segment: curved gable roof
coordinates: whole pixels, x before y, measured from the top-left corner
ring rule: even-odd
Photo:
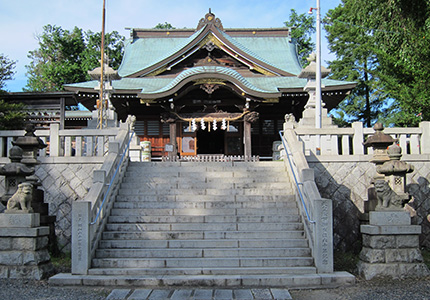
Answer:
[[[278,36],[232,37],[222,30],[213,24],[206,24],[189,37],[169,37],[168,31],[164,31],[166,35],[164,36],[138,38],[127,42],[123,61],[118,71],[120,77],[140,77],[164,71],[172,63],[192,54],[203,46],[202,41],[212,40],[224,51],[236,59],[241,61],[250,67],[250,69],[255,69],[263,73],[280,76],[295,76],[300,73],[301,68],[298,62],[297,56],[295,52],[295,45],[291,43],[288,36]]]

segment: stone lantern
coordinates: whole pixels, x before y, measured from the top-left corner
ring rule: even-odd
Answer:
[[[7,202],[17,190],[18,185],[26,181],[26,177],[34,174],[35,171],[33,167],[29,167],[22,163],[21,162],[23,151],[21,148],[15,145],[10,149],[9,153],[9,157],[11,162],[1,167],[0,168],[0,175],[5,176],[5,194],[0,198],[3,205],[7,206],[6,205]]]
[[[383,125],[378,123],[374,126],[375,134],[369,137],[363,145],[374,148],[374,154],[371,162],[375,164],[377,173],[374,179],[375,193],[370,193],[373,188],[369,189],[369,201],[372,194],[377,202],[376,211],[370,211],[368,223],[360,226],[363,240],[363,247],[359,255],[358,272],[367,280],[377,277],[399,278],[428,276],[430,273],[428,268],[423,262],[423,258],[419,246],[419,236],[421,232],[421,226],[412,224],[409,212],[404,210],[403,206],[409,200],[409,196],[406,192],[406,174],[413,171],[413,167],[406,163],[400,161],[401,149],[398,145],[392,143],[397,141],[383,132]]]
[[[385,162],[390,160],[387,150],[390,145],[391,145],[398,140],[392,138],[391,136],[383,133],[384,126],[380,123],[376,123],[373,128],[375,130],[375,134],[369,137],[363,144],[366,148],[371,147],[373,148],[373,158],[369,161],[377,165],[383,164]]]
[[[38,137],[34,133],[35,129],[33,124],[27,124],[25,130],[26,131],[25,135],[16,139],[12,144],[18,146],[23,150],[21,163],[25,164],[29,166],[33,166],[38,164],[37,158],[38,150],[43,149],[48,146]]]
[[[382,164],[377,166],[377,172],[384,175],[388,182],[388,185],[392,190],[394,192],[393,197],[394,197],[388,205],[388,207],[402,209],[404,204],[408,201],[410,197],[406,190],[406,174],[413,172],[414,168],[413,166],[402,161],[400,161],[401,155],[401,148],[396,144],[392,144],[388,149],[387,153],[390,159]]]
[[[303,90],[309,94],[309,98],[305,106],[305,110],[303,111],[303,115],[298,124],[301,127],[306,127],[315,128],[316,100],[316,71],[317,67],[316,62],[316,54],[312,52],[307,59],[310,62],[308,66],[301,70],[300,74],[296,77],[307,79],[307,83]],[[322,107],[326,106],[325,105],[321,98],[322,116],[322,127],[333,127],[332,120],[328,115],[327,109]],[[331,70],[321,66],[321,78],[324,78],[328,76]],[[324,89],[324,86],[320,87]]]

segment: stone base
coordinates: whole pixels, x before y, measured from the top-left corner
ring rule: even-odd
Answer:
[[[429,269],[423,262],[423,258],[419,246],[419,234],[422,232],[420,226],[415,225],[411,225],[409,213],[402,211],[380,211],[376,212],[370,212],[369,217],[370,225],[361,225],[361,231],[363,235],[363,247],[360,256],[358,267],[359,274],[367,280],[377,277],[387,277],[395,279],[402,278],[409,278],[426,276],[430,275]]]
[[[40,215],[36,213],[27,214],[19,212],[0,213],[0,278],[23,278],[40,280],[48,277],[53,274],[54,268],[50,261],[50,256],[47,249],[48,243],[49,227],[40,227]]]
[[[425,277],[430,275],[429,271],[427,267],[424,263],[388,263],[367,263],[359,260],[358,267],[358,271],[360,275],[366,280],[370,280],[374,278],[381,278],[388,277],[394,279],[412,278]]]
[[[55,270],[52,264],[50,263],[46,263],[38,265],[22,266],[0,265],[0,278],[5,279],[9,278],[18,279],[32,279],[39,280],[46,279],[55,274]]]

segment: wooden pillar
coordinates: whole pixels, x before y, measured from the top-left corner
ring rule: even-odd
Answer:
[[[177,126],[176,122],[169,123],[170,145],[171,144],[172,144],[174,149],[170,154],[169,152],[169,156],[173,156],[172,157],[176,156],[178,151],[177,146],[177,141],[176,143],[177,137]]]
[[[251,142],[251,123],[245,120],[244,123],[244,154],[245,158],[250,157],[251,157],[252,153]]]
[[[65,129],[65,99],[66,98],[62,97],[60,99],[60,128],[58,129],[62,130]]]

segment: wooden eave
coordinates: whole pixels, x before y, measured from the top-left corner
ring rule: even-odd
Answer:
[[[277,68],[251,56],[237,47],[223,36],[218,28],[212,24],[208,24],[202,32],[189,44],[179,51],[149,67],[129,75],[125,77],[132,78],[150,76],[155,76],[162,73],[178,63],[178,62],[183,60],[202,47],[201,43],[204,43],[207,38],[209,43],[212,38],[216,39],[215,44],[233,58],[248,66],[250,68],[269,76],[296,76],[296,75]],[[244,31],[236,31],[243,34]],[[289,32],[284,30],[283,32]]]
[[[219,79],[224,81],[229,82],[241,90],[243,94],[248,95],[252,95],[253,97],[265,99],[272,98],[277,98],[281,97],[282,92],[272,93],[264,93],[249,89],[234,78],[228,76],[223,74],[211,73],[210,75],[206,74],[200,74],[191,76],[185,79],[171,89],[160,93],[150,93],[152,94],[139,93],[138,96],[143,99],[153,100],[163,98],[170,97],[176,93],[181,89],[187,84],[196,81],[200,79]]]

